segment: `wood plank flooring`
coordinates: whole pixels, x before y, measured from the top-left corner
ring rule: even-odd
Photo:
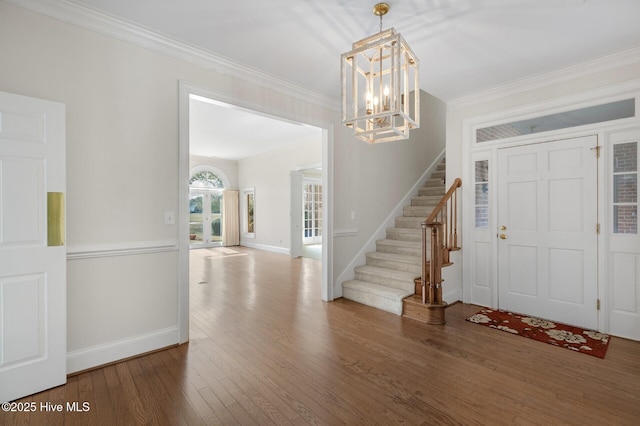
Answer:
[[[330,303],[320,301],[321,262],[237,247],[197,250],[191,254],[191,320],[190,343],[70,377],[67,385],[26,398],[21,402],[89,402],[89,412],[37,413],[0,413],[0,424],[7,425],[219,425],[386,425],[399,423],[421,425],[640,425],[640,343],[613,337],[604,360],[475,325],[463,320],[478,310],[477,306],[456,304],[447,309],[447,323],[443,326],[430,326],[341,299]]]

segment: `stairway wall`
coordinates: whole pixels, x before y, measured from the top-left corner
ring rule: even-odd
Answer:
[[[355,268],[366,263],[366,253],[376,252],[376,241],[384,239],[388,228],[394,227],[396,219],[403,215],[403,209],[411,204],[411,198],[418,194],[419,188],[423,185],[425,181],[436,169],[438,165],[445,157],[445,150],[442,150],[437,157],[435,157],[429,166],[400,201],[396,207],[392,210],[354,257],[340,276],[336,280],[340,289],[334,289],[334,294],[337,298],[342,296],[342,283],[349,280],[353,279],[355,275]]]
[[[333,219],[333,255],[334,297],[340,297],[342,293],[342,281],[352,278],[354,266],[361,262],[367,246],[375,241],[379,231],[384,229],[387,220],[397,214],[396,210],[406,195],[411,192],[414,186],[425,174],[425,170],[441,155],[445,148],[447,107],[443,101],[421,90],[420,128],[411,131],[410,139],[371,145],[354,138],[350,131],[350,139],[342,140],[334,146],[334,166],[333,179],[335,183]],[[333,130],[341,133],[348,128],[343,128]]]

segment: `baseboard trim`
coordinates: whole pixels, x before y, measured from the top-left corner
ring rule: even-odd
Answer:
[[[442,296],[443,300],[449,304],[450,305],[462,300],[462,290],[460,289],[455,289],[451,291],[444,291]]]
[[[252,248],[260,250],[272,252],[280,254],[290,255],[290,250],[287,248],[273,246],[261,244],[252,243],[245,241],[240,241],[240,245],[245,247]]]
[[[141,354],[150,352],[178,344],[179,340],[179,328],[176,326],[133,337],[67,353],[67,375],[124,360]]]

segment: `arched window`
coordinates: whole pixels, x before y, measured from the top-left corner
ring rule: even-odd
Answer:
[[[207,170],[203,170],[205,171],[200,171],[193,174],[189,181],[189,186],[195,188],[209,189],[218,188],[225,188],[221,178],[219,178],[214,172]]]

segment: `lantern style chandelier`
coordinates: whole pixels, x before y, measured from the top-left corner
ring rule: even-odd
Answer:
[[[382,18],[389,10],[390,6],[386,3],[377,3],[373,9],[373,14],[380,17],[380,32],[354,43],[351,51],[341,55],[342,105],[342,124],[352,128],[356,137],[372,144],[409,138],[409,130],[419,128],[419,91],[418,60],[401,35],[392,28],[382,31]]]

